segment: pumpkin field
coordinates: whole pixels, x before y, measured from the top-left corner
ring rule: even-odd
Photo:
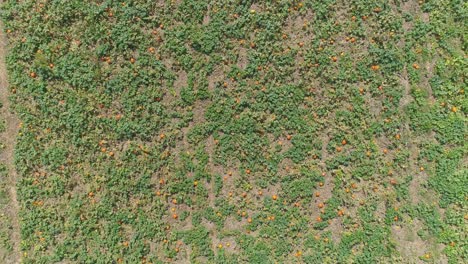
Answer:
[[[468,2],[460,0],[263,0],[4,0],[0,7],[5,79],[1,81],[0,116],[0,263],[331,263],[468,263],[468,166],[466,78],[468,74],[467,40]]]

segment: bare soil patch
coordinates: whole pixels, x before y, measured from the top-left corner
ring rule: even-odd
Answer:
[[[0,134],[0,142],[4,144],[4,148],[0,153],[0,163],[6,164],[8,179],[4,182],[7,182],[7,189],[6,191],[9,195],[9,205],[5,213],[11,221],[12,230],[10,233],[10,238],[13,248],[13,252],[10,254],[0,248],[0,260],[5,261],[4,263],[21,263],[20,246],[20,231],[18,215],[19,209],[16,188],[17,176],[14,164],[14,147],[19,125],[19,120],[9,111],[10,107],[8,99],[9,95],[5,61],[6,47],[6,40],[3,29],[3,25],[0,23],[0,102],[3,106],[0,110],[0,115],[5,121],[6,131]],[[9,255],[2,256],[5,252]]]

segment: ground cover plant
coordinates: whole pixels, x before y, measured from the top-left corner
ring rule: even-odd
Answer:
[[[342,0],[268,1],[142,0],[112,1],[9,0],[3,3],[1,13],[9,43],[7,61],[11,107],[21,121],[15,148],[19,210],[21,262],[31,263],[463,263],[468,257],[467,235],[467,151],[465,79],[467,71],[466,29],[467,4],[458,0],[386,1]]]

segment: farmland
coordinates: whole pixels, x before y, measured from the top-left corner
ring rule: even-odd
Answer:
[[[457,0],[389,1],[340,0],[270,1],[143,0],[113,1],[8,0],[2,4],[1,13],[7,44],[8,101],[0,112],[0,143],[12,158],[0,160],[0,208],[14,208],[0,218],[0,260],[16,256],[23,263],[461,263],[467,260],[468,183],[466,77],[467,73],[466,38],[467,4]],[[12,111],[19,121],[9,117]]]

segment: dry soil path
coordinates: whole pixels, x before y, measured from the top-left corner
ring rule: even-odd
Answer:
[[[17,199],[16,185],[17,181],[17,176],[14,164],[14,148],[19,122],[15,115],[11,112],[8,97],[9,95],[8,84],[5,61],[6,47],[6,37],[4,31],[3,25],[0,21],[0,102],[3,106],[0,110],[0,115],[6,122],[6,129],[4,133],[0,133],[0,141],[6,146],[0,153],[0,162],[4,163],[7,167],[8,176],[7,183],[7,190],[10,198],[7,212],[13,228],[10,237],[13,248],[13,253],[6,259],[7,263],[21,263],[20,244],[19,218],[18,217],[19,207]]]

